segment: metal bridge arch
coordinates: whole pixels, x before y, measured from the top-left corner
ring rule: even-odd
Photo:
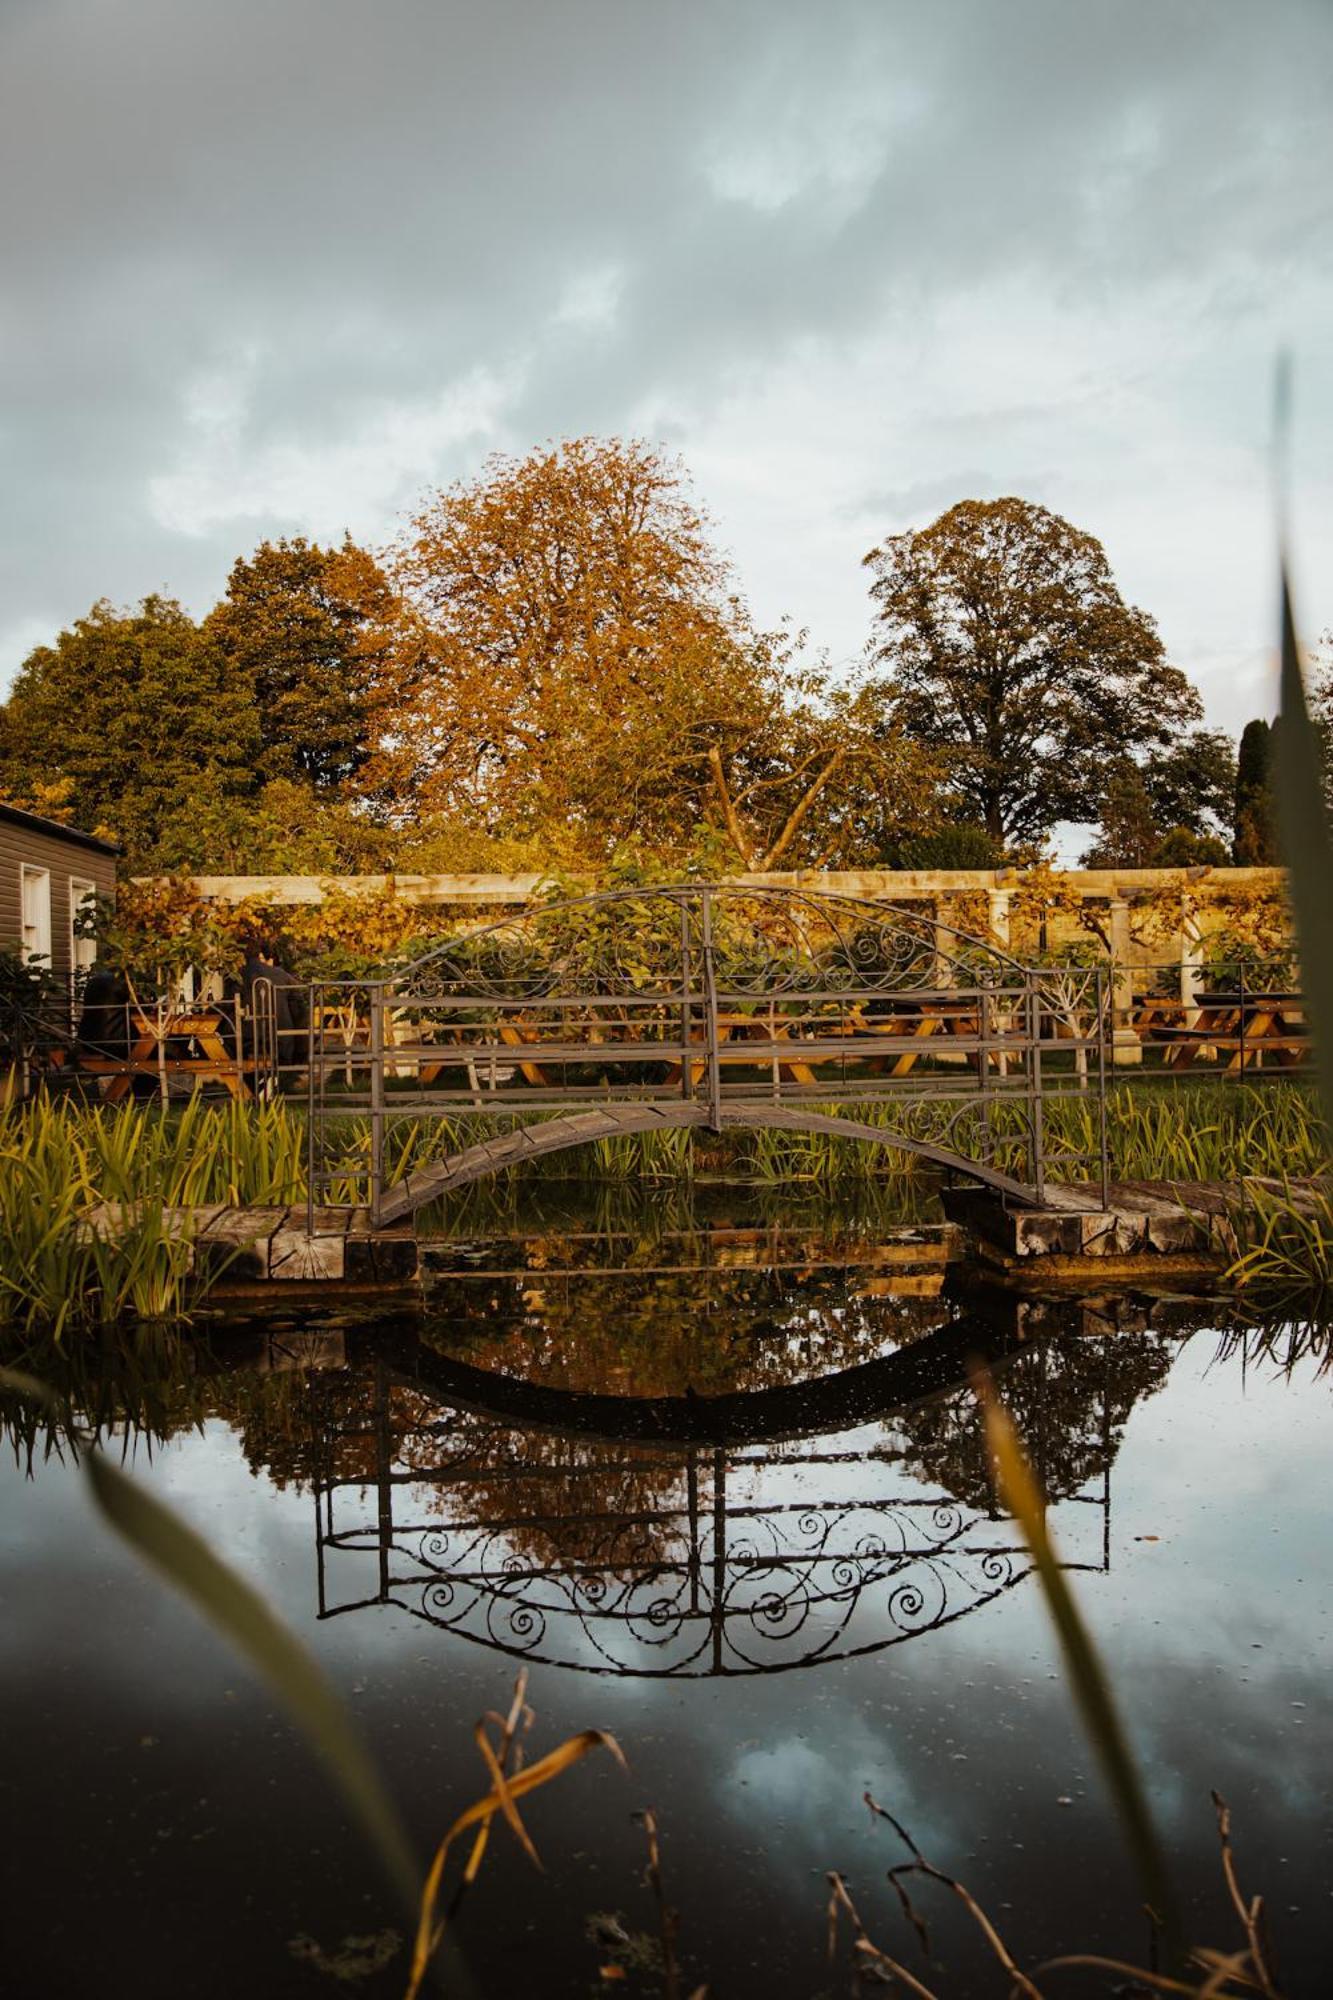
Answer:
[[[1094,1145],[1065,1163],[1105,1177],[1104,1104],[1110,1021],[1105,973],[1026,967],[989,941],[960,933],[919,912],[819,890],[687,882],[542,901],[482,928],[462,933],[371,982],[328,982],[311,989],[309,1124],[311,1206],[366,1201],[379,1222],[397,1221],[440,1194],[552,1152],[657,1130],[768,1128],[848,1138],[916,1154],[1022,1202],[1041,1200],[1047,1159],[1046,1098],[1075,1088],[1089,1105]]]

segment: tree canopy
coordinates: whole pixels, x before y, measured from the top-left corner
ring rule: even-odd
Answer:
[[[115,836],[138,872],[323,873],[527,869],[588,876],[616,866],[744,872],[800,867],[983,867],[1034,850],[1059,820],[1101,820],[1097,856],[1120,864],[1218,858],[1223,833],[1247,855],[1261,851],[1256,738],[1238,776],[1228,738],[1197,726],[1199,697],[1166,657],[1152,620],[1120,597],[1099,543],[1047,510],[1016,499],[961,502],[924,529],[893,537],[870,554],[875,638],[860,672],[836,673],[798,630],[757,625],[680,462],[640,440],[584,437],[486,461],[475,476],[425,496],[389,550],[270,539],[233,564],[220,602],[199,622],[165,596],[122,611],[103,601],[27,659],[0,714],[0,795]]]
[[[1236,784],[1236,753],[1226,733],[1194,728],[1165,749],[1152,750],[1139,762],[1125,755],[1110,759],[1100,810],[1099,838],[1084,860],[1091,866],[1156,866],[1221,865],[1230,859],[1230,836]]]
[[[414,655],[402,707],[389,724],[385,758],[400,791],[494,832],[542,834],[576,856],[602,859],[630,837],[662,851],[686,847],[710,830],[744,867],[776,866],[782,859],[862,855],[891,830],[914,830],[930,792],[926,759],[805,656],[799,639],[756,631],[678,464],[641,442],[584,438],[487,463],[480,478],[432,495],[399,541],[392,571],[412,616],[406,641]]]
[[[166,868],[200,866],[209,853],[225,859],[243,850],[248,831],[244,804],[253,797],[260,735],[248,689],[235,680],[225,656],[173,599],[152,595],[130,612],[101,601],[48,646],[37,647],[25,660],[0,715],[0,781],[11,794],[29,793],[36,781],[64,781],[67,816],[86,829],[104,831],[123,845],[131,864]]]
[[[1009,847],[1043,840],[1057,822],[1096,819],[1113,758],[1171,744],[1182,726],[1201,716],[1201,700],[1183,672],[1169,665],[1153,619],[1121,598],[1100,543],[1057,515],[1019,498],[961,502],[926,528],[891,537],[864,558],[874,577],[875,631],[871,655],[907,733],[947,759],[947,786],[958,818],[972,821]]]
[[[393,594],[375,558],[348,539],[332,550],[297,537],[261,544],[251,557],[236,560],[222,600],[206,620],[204,630],[231,662],[235,687],[249,691],[256,707],[260,745],[259,770],[264,778],[304,782],[323,792],[344,784],[368,761],[375,703],[383,698]]]

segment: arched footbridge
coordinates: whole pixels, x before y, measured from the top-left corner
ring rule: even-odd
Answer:
[[[312,988],[309,1063],[309,1169],[312,1206],[369,1205],[378,1223],[392,1223],[453,1190],[559,1152],[654,1134],[778,1130],[908,1152],[1023,1204],[1040,1203],[1050,1154],[1046,1108],[1051,1097],[1076,1092],[1085,1104],[1083,1151],[1060,1150],[1063,1176],[1105,1177],[1105,1083],[1110,1054],[1109,982],[1105,971],[1025,966],[995,945],[910,910],[817,891],[692,883],[541,902],[486,928],[464,933],[374,981],[321,983]]]

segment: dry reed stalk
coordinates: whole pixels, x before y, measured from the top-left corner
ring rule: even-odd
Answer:
[[[508,1716],[502,1717],[492,1710],[477,1723],[475,1733],[492,1784],[489,1791],[455,1819],[438,1846],[422,1891],[412,1965],[405,2000],[417,2000],[423,1981],[467,1887],[475,1880],[486,1850],[491,1822],[498,1813],[507,1821],[524,1850],[539,1869],[543,1866],[516,1807],[520,1798],[557,1777],[596,1748],[606,1749],[624,1771],[628,1767],[617,1742],[609,1733],[593,1729],[582,1731],[527,1768],[516,1768],[511,1776],[506,1767],[520,1730],[531,1717],[525,1703],[526,1671],[519,1675]],[[448,1853],[457,1838],[474,1826],[478,1829],[459,1888],[444,1916],[437,1921],[436,1912]],[[489,1724],[499,1727],[499,1745],[490,1741]]]

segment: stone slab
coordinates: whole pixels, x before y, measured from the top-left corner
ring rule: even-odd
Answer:
[[[285,1222],[290,1212],[288,1207],[224,1208],[195,1239],[196,1258],[200,1269],[237,1278],[267,1278],[269,1274],[269,1249],[271,1238]]]
[[[409,1222],[375,1228],[368,1209],[361,1208],[351,1212],[344,1244],[344,1274],[347,1280],[369,1283],[398,1284],[416,1279],[419,1272],[419,1252],[413,1226]]]

